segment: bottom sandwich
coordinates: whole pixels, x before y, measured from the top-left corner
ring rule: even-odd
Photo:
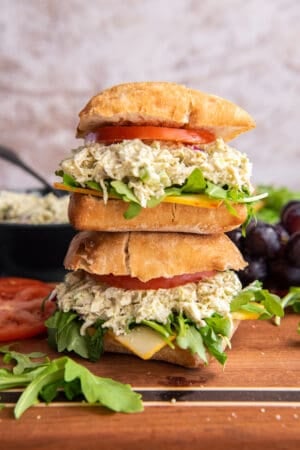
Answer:
[[[57,310],[47,322],[49,341],[59,351],[74,351],[83,357],[94,361],[99,359],[104,351],[134,354],[143,359],[156,359],[189,367],[197,367],[208,362],[210,354],[223,364],[227,361],[224,349],[228,346],[238,323],[230,307],[232,301],[242,290],[241,284],[234,271],[244,268],[246,264],[238,250],[225,235],[202,236],[190,234],[137,232],[119,233],[80,232],[72,241],[65,259],[65,265],[71,272],[66,275],[64,282],[58,285],[53,294],[57,303]]]

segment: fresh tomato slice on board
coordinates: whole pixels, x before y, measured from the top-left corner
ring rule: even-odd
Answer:
[[[197,130],[178,128],[165,127],[147,126],[109,126],[105,127],[101,127],[95,131],[97,142],[118,142],[124,140],[136,139],[147,140],[155,140],[168,141],[181,142],[189,144],[204,144],[215,140],[214,134],[208,130],[203,129]]]
[[[45,320],[51,315],[55,308],[54,302],[46,302],[43,308],[43,301],[50,293],[53,289],[53,285],[37,280],[14,277],[4,277],[0,279],[0,342],[22,339],[35,336],[45,332],[46,328],[44,324]]]
[[[156,290],[160,288],[167,289],[193,282],[197,282],[201,280],[215,275],[217,273],[214,271],[207,271],[205,272],[199,272],[192,274],[186,274],[175,276],[170,278],[166,278],[162,277],[152,279],[146,282],[143,282],[137,278],[128,276],[100,275],[92,275],[96,280],[114,287],[130,290]]]

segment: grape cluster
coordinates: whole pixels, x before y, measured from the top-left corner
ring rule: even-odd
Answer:
[[[265,288],[279,290],[284,290],[292,286],[300,285],[300,200],[288,202],[284,207],[281,212],[280,222],[274,225],[263,222],[257,222],[252,221],[247,228],[245,238],[242,234],[242,230],[239,228],[228,233],[229,236],[240,250],[248,264],[245,270],[237,272],[244,286],[255,280],[261,280]]]

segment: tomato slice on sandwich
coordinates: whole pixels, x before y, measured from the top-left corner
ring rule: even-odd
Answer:
[[[214,134],[208,130],[204,129],[199,129],[197,130],[193,129],[175,128],[167,127],[145,126],[108,126],[106,127],[101,127],[95,131],[96,139],[99,142],[108,142],[106,143],[118,142],[124,140],[138,139],[143,140],[154,140],[167,141],[180,142],[188,144],[203,144],[211,142],[215,140]]]
[[[27,338],[35,336],[45,332],[46,328],[44,324],[45,320],[52,314],[55,308],[55,304],[51,302],[46,302],[43,308],[43,302],[53,289],[53,285],[42,282],[42,281],[24,278],[11,277],[0,278],[0,342],[4,342],[14,340]]]
[[[127,290],[147,290],[168,289],[189,283],[202,281],[200,280],[216,275],[217,271],[205,271],[191,274],[187,274],[179,275],[169,278],[161,277],[152,279],[148,281],[144,282],[135,277],[125,276],[116,276],[111,274],[107,275],[92,275],[94,279],[98,281],[109,285],[110,286]]]

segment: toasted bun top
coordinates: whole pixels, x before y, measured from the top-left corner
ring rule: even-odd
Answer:
[[[180,233],[130,232],[119,232],[113,233],[84,231],[77,234],[72,240],[64,262],[66,268],[70,270],[77,270],[81,269],[87,272],[100,275],[110,274],[119,275],[127,275],[138,278],[143,281],[160,277],[172,277],[177,275],[216,270],[223,271],[228,269],[239,270],[247,266],[239,251],[227,236],[223,234],[213,235],[200,235]]]
[[[163,82],[134,82],[115,86],[97,94],[91,99],[79,114],[80,119],[77,130],[77,137],[81,137],[101,126],[114,125],[144,125],[197,129],[206,129],[213,132],[216,136],[228,141],[242,133],[255,127],[255,122],[247,112],[233,103],[220,97],[204,93],[175,83]]]

